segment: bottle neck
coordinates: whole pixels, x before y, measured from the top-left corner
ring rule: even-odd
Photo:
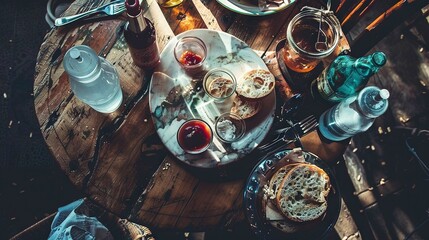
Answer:
[[[376,52],[372,54],[371,55],[359,58],[355,61],[355,67],[360,75],[365,76],[363,77],[368,77],[372,75],[378,71],[381,67],[385,65],[386,61],[386,56],[381,52]]]
[[[129,24],[128,26],[129,30],[135,33],[139,33],[144,31],[146,29],[147,25],[146,19],[144,17],[142,13],[142,11],[140,11],[140,13],[138,15],[134,16],[132,16],[127,13],[128,20]]]

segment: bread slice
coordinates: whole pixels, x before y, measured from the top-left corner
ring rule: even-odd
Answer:
[[[238,96],[236,96],[233,102],[230,112],[236,115],[237,115],[243,119],[245,119],[249,118],[253,116],[259,111],[260,107],[260,103],[258,102],[253,102],[247,101]]]
[[[329,177],[323,169],[311,164],[299,164],[290,170],[284,178],[276,195],[276,203],[281,212],[288,218],[294,221],[301,222],[314,220],[322,216],[326,212],[327,206],[327,199],[330,189],[330,182]]]
[[[246,72],[243,76],[238,82],[236,90],[237,94],[242,96],[249,100],[257,100],[266,96],[274,90],[275,84],[275,79],[273,74],[267,70],[261,69],[257,69]]]
[[[295,167],[301,164],[305,164],[303,163],[294,163],[292,164],[288,164],[282,167],[275,172],[271,178],[269,182],[269,188],[273,190],[273,193],[275,197],[277,193],[280,187],[280,186],[288,172]]]

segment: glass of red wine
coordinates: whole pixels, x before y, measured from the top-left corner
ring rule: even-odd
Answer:
[[[206,58],[207,54],[207,49],[205,44],[200,38],[191,36],[187,36],[179,39],[174,48],[174,54],[175,58],[181,67],[188,73],[194,74],[195,73],[200,72],[204,70],[204,62]]]
[[[203,152],[208,149],[213,139],[213,133],[211,128],[205,121],[198,119],[192,119],[183,123],[180,127],[177,134],[177,140],[181,148],[186,152],[190,154],[198,154]]]

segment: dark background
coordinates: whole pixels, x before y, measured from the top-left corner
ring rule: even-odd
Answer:
[[[48,215],[55,212],[59,206],[65,205],[80,196],[60,171],[47,147],[41,134],[35,113],[32,93],[34,80],[34,70],[38,51],[46,33],[50,28],[45,19],[47,0],[23,1],[11,1],[1,0],[0,17],[0,117],[0,239],[6,239],[10,236],[20,231]]]
[[[39,48],[45,34],[50,28],[45,19],[47,0],[23,1],[25,2],[0,0],[1,5],[0,12],[0,180],[0,239],[6,239],[55,211],[60,207],[82,196],[71,184],[59,169],[47,147],[39,128],[34,109],[33,97],[34,69]],[[408,128],[429,129],[429,96],[427,92],[429,84],[429,55],[427,49],[412,37],[422,38],[413,26],[411,33],[405,30],[412,27],[400,27],[378,44],[374,50],[382,50],[388,56],[388,63],[377,76],[371,79],[370,84],[386,88],[391,92],[390,105],[388,112],[378,119],[375,124],[369,131],[354,138],[358,155],[362,159],[371,185],[377,185],[382,178],[398,180],[404,184],[403,189],[394,196],[381,196],[379,202],[383,213],[381,217],[387,220],[393,230],[405,222],[412,225],[401,233],[396,232],[396,236],[402,236],[421,223],[428,217],[429,198],[427,193],[429,189],[423,180],[424,176],[416,160],[405,147],[404,140],[412,134]],[[353,188],[343,166],[339,165],[341,183],[346,201],[358,225],[364,239],[372,239],[368,217],[361,211],[359,203],[353,193]],[[419,139],[420,146],[419,151],[427,160],[428,145],[423,139]],[[397,127],[406,127],[406,130],[397,130]],[[395,214],[396,209],[404,214]],[[423,232],[423,239],[429,239]]]

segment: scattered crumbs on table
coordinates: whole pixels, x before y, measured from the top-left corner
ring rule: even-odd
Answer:
[[[13,123],[13,120],[10,120],[8,127],[8,128],[12,128],[11,127]]]
[[[358,148],[355,148],[351,151],[354,153],[358,151]]]
[[[375,150],[375,146],[373,145],[371,145],[371,150],[374,151]]]
[[[162,169],[163,171],[168,170],[171,165],[170,163],[165,163],[164,167]]]
[[[34,133],[30,132],[29,137],[30,138],[32,138],[33,134]]]

